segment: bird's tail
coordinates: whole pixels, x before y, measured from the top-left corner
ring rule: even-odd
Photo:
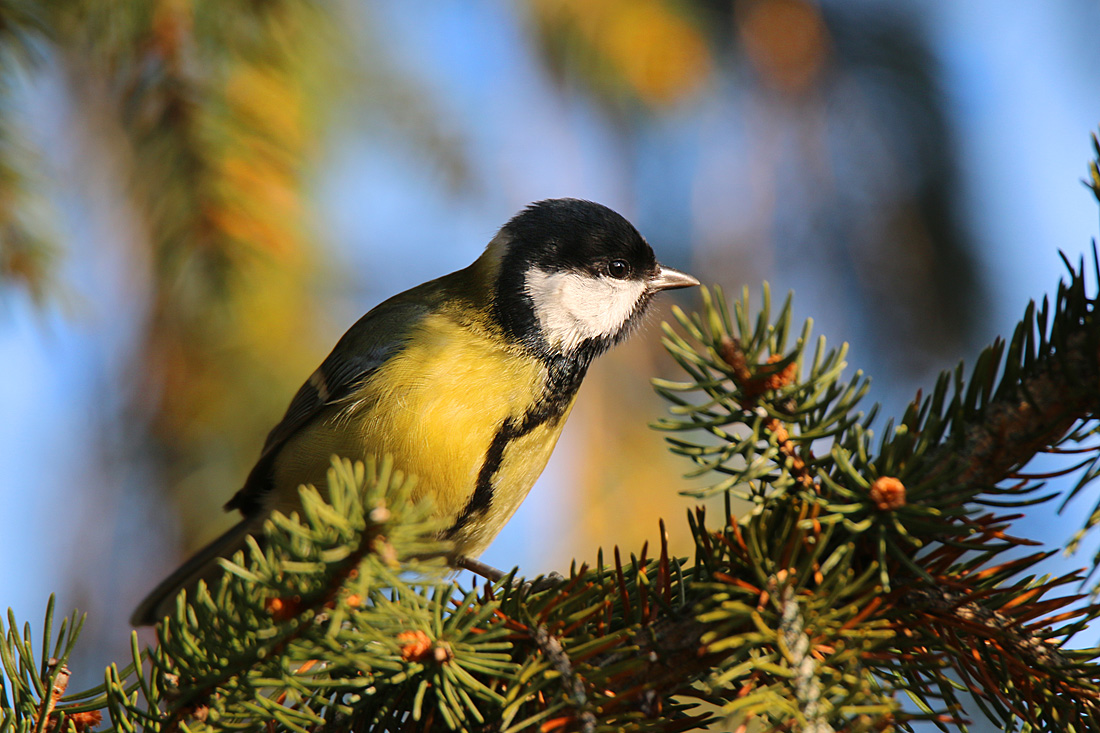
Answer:
[[[182,590],[187,589],[190,596],[199,580],[204,580],[208,585],[219,577],[222,570],[217,558],[231,558],[237,551],[245,548],[247,536],[257,531],[262,524],[263,517],[250,517],[242,520],[196,553],[154,588],[141,602],[130,617],[131,624],[135,626],[152,625],[174,610],[176,596]]]

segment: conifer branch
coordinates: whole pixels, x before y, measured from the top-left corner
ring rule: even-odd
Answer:
[[[1014,336],[983,351],[968,374],[961,365],[875,435],[875,410],[857,411],[868,380],[843,377],[845,349],[828,350],[807,325],[792,339],[789,298],[773,316],[768,291],[755,312],[747,295],[729,305],[720,289],[704,291],[703,309],[666,328],[666,344],[688,379],[654,383],[673,406],[657,426],[668,433],[670,447],[715,481],[697,495],[724,495],[725,511],[716,520],[700,507],[688,513],[694,557],[670,558],[663,523],[658,554],[614,552],[554,583],[522,583],[513,576],[470,590],[431,576],[447,552],[427,504],[409,502],[410,481],[386,461],[333,465],[327,498],[304,488],[301,517],[274,517],[248,552],[235,558],[218,588],[179,599],[152,649],[140,651],[135,638],[128,667],[107,669],[103,687],[61,698],[62,677],[80,620],[75,616],[54,634],[50,602],[40,653],[11,617],[0,638],[0,733],[88,729],[102,713],[115,731],[203,731],[262,728],[271,731],[671,731],[701,729],[722,714],[746,731],[908,731],[918,720],[958,729],[979,713],[1010,731],[1100,733],[1100,648],[1075,648],[1075,635],[1100,618],[1100,608],[1079,591],[1089,569],[1051,577],[1041,567],[1056,551],[1022,535],[1014,509],[1079,494],[1100,472],[1096,411],[1100,369],[1095,294],[1086,293],[1084,265],[1079,264],[1050,304],[1030,305]],[[1025,472],[1031,458],[1043,451],[1064,457],[1066,465],[1044,475]],[[1078,473],[1074,487],[1041,493],[1047,476]],[[749,510],[734,517],[734,496],[749,500]],[[966,692],[978,710],[963,707]]]
[[[1037,453],[1057,447],[1076,424],[1094,419],[1100,407],[1100,350],[1093,310],[1094,304],[1082,291],[1066,294],[1078,300],[1062,314],[1053,316],[1065,333],[1059,343],[1046,342],[1039,353],[1033,354],[1030,373],[1021,375],[1017,383],[1002,386],[997,395],[983,410],[977,421],[969,422],[932,457],[933,470],[955,475],[954,481],[960,492],[978,494],[988,487],[996,485],[1029,462]],[[1035,310],[1030,307],[1024,321],[1030,330]],[[1071,274],[1083,289],[1083,268]]]

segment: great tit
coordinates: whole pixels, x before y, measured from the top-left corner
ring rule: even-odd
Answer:
[[[649,244],[625,218],[601,204],[575,199],[554,199],[531,204],[504,225],[473,265],[400,293],[371,310],[352,326],[293,398],[282,420],[269,432],[259,458],[242,487],[224,507],[242,513],[242,520],[187,561],[144,598],[130,620],[135,625],[153,624],[172,609],[176,593],[216,574],[218,561],[244,547],[247,535],[257,533],[273,509],[288,513],[297,508],[299,485],[323,487],[332,455],[359,460],[369,455],[392,454],[395,464],[418,478],[413,500],[429,494],[454,546],[453,565],[468,567],[512,516],[545,466],[592,360],[628,335],[640,321],[655,293],[699,284],[693,276],[659,265]]]

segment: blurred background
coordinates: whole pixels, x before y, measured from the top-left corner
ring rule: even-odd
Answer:
[[[219,507],[239,486],[292,394],[354,319],[389,295],[470,263],[508,217],[533,200],[567,195],[601,201],[632,219],[665,262],[735,292],[769,281],[776,295],[795,290],[796,320],[813,316],[817,333],[852,345],[849,363],[875,377],[870,397],[893,416],[939,373],[1013,327],[1029,299],[1053,292],[1062,271],[1058,250],[1077,260],[1097,233],[1097,204],[1082,183],[1100,113],[1100,6],[1090,0],[1041,3],[803,0],[275,0],[5,1],[0,4],[0,466],[0,603],[37,627],[49,593],[91,614],[73,671],[89,686],[128,648],[126,619],[135,602],[180,559],[233,521]],[[652,375],[676,376],[660,347],[659,313],[645,330],[594,367],[550,466],[523,508],[483,559],[531,575],[594,559],[599,546],[637,552],[665,517],[675,549],[688,547],[682,464],[646,425],[663,410],[647,384]],[[1032,520],[1031,534],[1064,545],[1096,495],[1058,515],[1044,507]]]

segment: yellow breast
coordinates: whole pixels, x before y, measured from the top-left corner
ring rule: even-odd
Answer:
[[[547,373],[543,364],[480,329],[466,326],[445,315],[431,315],[419,324],[409,346],[374,372],[348,400],[347,405],[317,425],[290,439],[276,462],[275,495],[292,496],[300,483],[323,485],[331,454],[358,460],[368,455],[392,454],[396,465],[419,478],[414,500],[430,494],[440,517],[450,525],[462,515],[473,495],[495,437],[508,419],[516,426],[544,395]],[[487,510],[465,517],[462,527],[450,535],[459,553],[475,555],[483,550],[518,507],[545,466],[566,418],[566,413],[506,442],[502,458],[492,475],[492,500]]]

